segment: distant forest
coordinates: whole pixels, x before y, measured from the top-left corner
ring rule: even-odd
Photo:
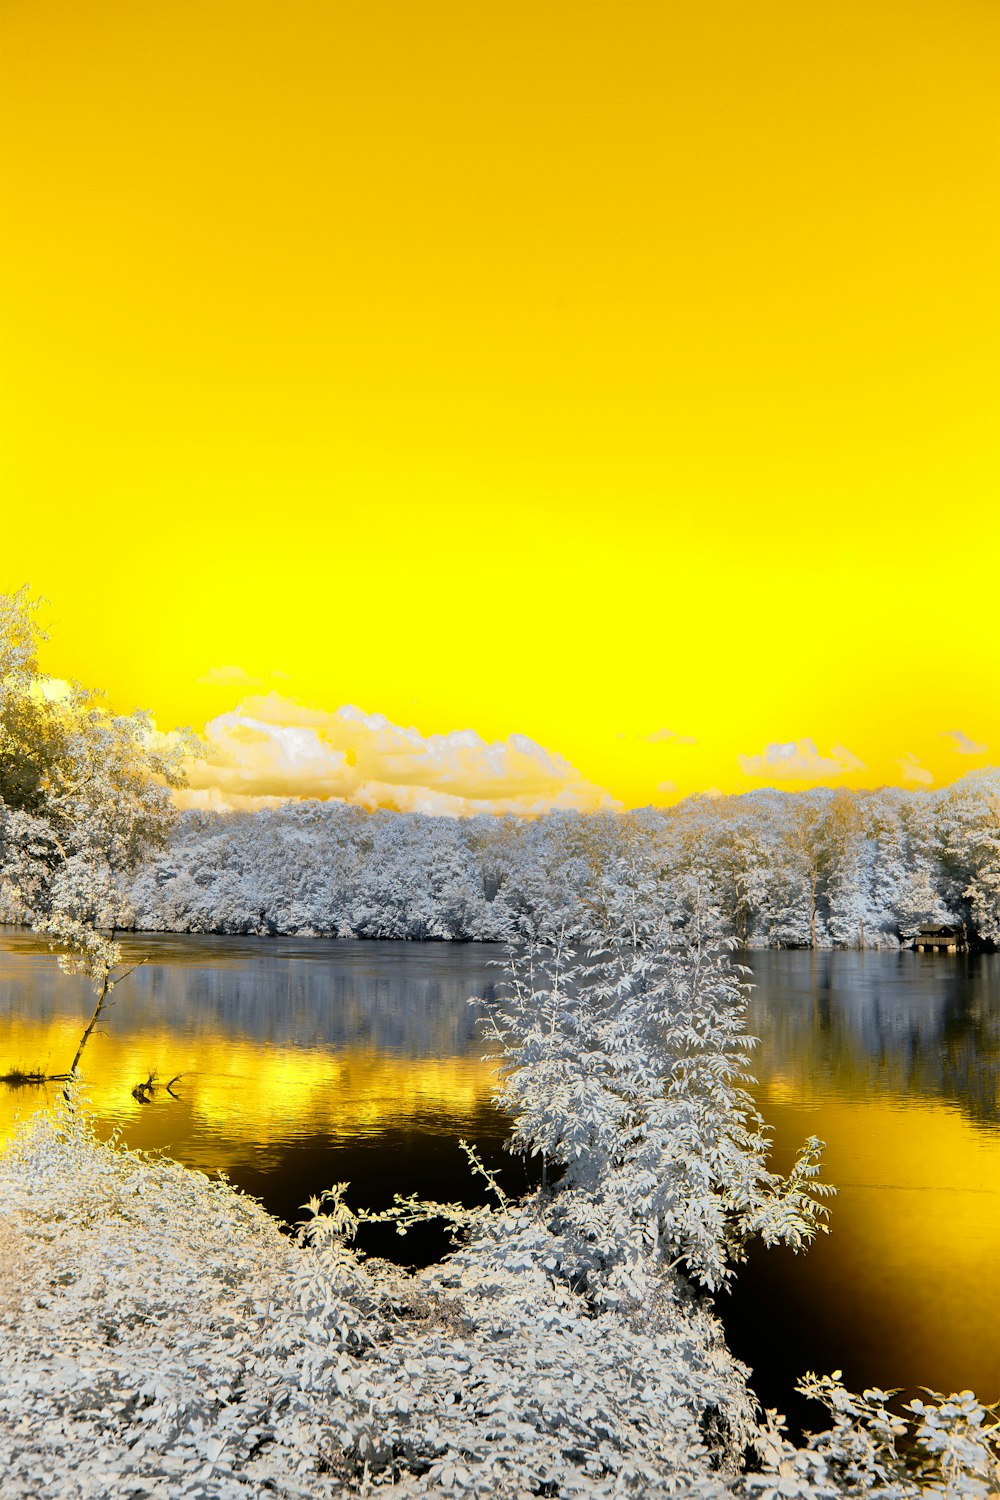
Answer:
[[[254,813],[184,813],[169,845],[141,867],[129,891],[136,929],[249,934],[289,934],[392,939],[505,940],[585,923],[601,886],[629,869],[676,903],[695,887],[722,933],[749,947],[892,947],[909,941],[922,925],[965,922],[971,942],[1000,946],[1000,771],[986,769],[940,791],[820,789],[792,794],[769,789],[736,796],[700,796],[666,810],[592,814],[556,813],[534,819],[482,815],[466,819],[361,809],[334,801],[293,803]]]

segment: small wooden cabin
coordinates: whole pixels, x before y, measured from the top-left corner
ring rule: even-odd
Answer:
[[[965,923],[957,924],[929,924],[922,926],[914,936],[912,943],[917,952],[930,951],[945,951],[950,952],[965,951],[968,945]]]

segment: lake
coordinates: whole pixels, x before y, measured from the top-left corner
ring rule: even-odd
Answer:
[[[841,1189],[832,1206],[832,1231],[802,1257],[783,1251],[754,1252],[721,1308],[732,1349],[752,1366],[758,1395],[799,1422],[810,1418],[791,1393],[796,1374],[842,1368],[847,1384],[972,1389],[989,1401],[1000,1395],[1000,1114],[1000,955],[783,952],[745,954],[756,985],[751,1014],[761,1110],[775,1132],[775,1162],[784,1169],[809,1133],[827,1140],[826,1176]],[[83,1058],[87,1093],[101,1133],[120,1127],[127,1144],[226,1174],[286,1222],[294,1223],[306,1198],[341,1180],[353,1184],[348,1201],[383,1207],[396,1191],[474,1202],[482,1197],[456,1142],[474,1140],[512,1192],[530,1183],[524,1164],[504,1154],[505,1125],[491,1103],[491,1065],[481,1060],[472,995],[487,1000],[499,982],[491,946],[157,935],[131,945],[149,960],[119,987]],[[65,1070],[93,1004],[86,982],[61,976],[51,955],[28,934],[0,928],[0,1069]],[[440,1236],[430,1228],[399,1238],[371,1233],[366,1248],[415,1264],[441,1251]],[[0,1136],[59,1090],[0,1088]],[[153,1075],[153,1089],[132,1093]]]

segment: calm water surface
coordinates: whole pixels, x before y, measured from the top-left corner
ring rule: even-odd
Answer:
[[[811,1133],[827,1141],[825,1176],[840,1190],[832,1202],[831,1231],[802,1256],[783,1250],[753,1253],[727,1306],[721,1307],[732,1348],[755,1367],[755,1386],[765,1402],[812,1426],[816,1414],[788,1395],[792,1373],[842,1368],[848,1386],[971,1388],[990,1401],[1000,1393],[1000,953],[985,956],[905,953],[765,952],[744,956],[756,983],[750,1027],[762,1039],[755,1058],[762,1115],[773,1127],[778,1165],[788,1166],[798,1143]]]
[[[832,1232],[802,1257],[778,1250],[752,1255],[733,1294],[720,1305],[734,1350],[754,1368],[757,1390],[766,1403],[808,1421],[790,1392],[803,1370],[842,1368],[848,1383],[976,1389],[987,1400],[1000,1396],[1000,1109],[1000,956],[775,952],[748,956],[756,985],[751,1028],[763,1039],[755,1060],[762,1111],[774,1128],[777,1164],[786,1166],[803,1137],[816,1133],[828,1142],[826,1175],[841,1189],[833,1203]],[[178,937],[142,938],[149,961],[121,986],[84,1059],[89,1098],[102,1132],[120,1126],[129,1145],[168,1153],[204,1170],[221,1170],[291,1223],[308,1195],[348,1179],[355,1203],[385,1205],[396,1190],[475,1201],[480,1196],[456,1143],[461,1136],[476,1141],[512,1191],[526,1185],[525,1168],[502,1153],[505,1127],[491,1105],[490,1065],[482,1062],[469,995],[488,999],[496,983],[492,946]],[[59,975],[53,959],[28,936],[0,928],[0,1070],[67,1068],[92,1002],[86,983]],[[0,1136],[49,1097],[46,1090],[0,1090]],[[368,1246],[419,1262],[441,1247],[430,1231]],[[131,1089],[154,1073],[160,1083],[150,1103],[137,1102]],[[179,1074],[172,1098],[161,1084]]]

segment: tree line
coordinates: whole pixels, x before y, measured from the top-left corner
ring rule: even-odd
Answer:
[[[601,888],[628,864],[656,891],[661,906],[697,888],[699,910],[711,910],[717,933],[746,946],[885,947],[907,942],[924,924],[964,923],[973,942],[1000,945],[1000,769],[984,769],[940,791],[818,789],[791,794],[767,788],[740,796],[699,796],[668,810],[454,818],[362,809],[341,802],[296,802],[249,814],[192,812],[176,817],[171,797],[193,743],[156,738],[148,714],[116,715],[100,694],[76,685],[54,697],[39,668],[37,605],[24,590],[0,597],[0,921],[27,921],[61,948],[65,965],[88,973],[99,991],[111,984],[121,956],[113,937],[124,929],[416,939],[506,941],[583,931],[590,925]]]
[[[699,796],[666,810],[587,814],[562,812],[531,819],[482,815],[466,819],[361,809],[337,802],[301,802],[252,813],[187,812],[179,818],[167,846],[148,857],[126,887],[132,923],[140,929],[249,934],[290,934],[370,938],[504,941],[578,929],[587,922],[601,880],[624,860],[639,861],[667,899],[694,881],[710,896],[719,932],[748,947],[889,947],[907,943],[923,924],[964,923],[972,940],[991,947],[1000,943],[1000,771],[987,769],[939,791],[817,789],[794,794],[768,789],[737,796]]]

